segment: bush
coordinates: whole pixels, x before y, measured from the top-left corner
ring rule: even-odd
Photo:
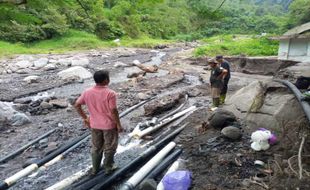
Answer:
[[[32,25],[21,25],[14,21],[12,21],[10,25],[6,24],[4,24],[0,25],[0,39],[12,42],[31,42],[44,39],[44,33],[38,26]]]
[[[124,32],[118,28],[114,26],[106,21],[102,21],[98,23],[97,23],[95,27],[95,32],[97,36],[101,39],[107,40],[119,38],[124,35]]]

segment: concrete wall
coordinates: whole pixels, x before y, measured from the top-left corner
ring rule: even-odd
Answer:
[[[286,60],[288,57],[289,48],[289,44],[290,40],[288,39],[283,39],[285,40],[280,40],[280,43],[278,51],[278,55],[279,59],[281,59]]]
[[[310,61],[310,38],[306,39],[289,39],[281,40],[280,43],[278,54],[279,59],[283,59],[284,60],[288,59],[289,60],[300,61],[304,62],[306,61]]]

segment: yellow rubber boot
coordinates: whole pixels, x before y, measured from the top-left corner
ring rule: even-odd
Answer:
[[[224,95],[220,95],[220,105],[224,104],[225,103],[226,95],[225,93]]]

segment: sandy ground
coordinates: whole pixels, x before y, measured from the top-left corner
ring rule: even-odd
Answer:
[[[283,186],[271,183],[272,178],[282,182],[270,175],[265,175],[262,183],[256,184],[247,181],[263,172],[254,166],[254,160],[259,159],[267,160],[283,149],[272,149],[266,153],[258,154],[250,149],[250,135],[245,133],[239,141],[231,141],[221,136],[219,130],[209,128],[203,134],[197,131],[207,119],[210,114],[209,108],[211,103],[208,82],[209,71],[203,70],[204,66],[190,64],[183,60],[190,55],[187,47],[174,47],[158,51],[130,49],[124,49],[120,51],[106,50],[111,56],[107,58],[90,56],[89,70],[93,72],[98,69],[108,69],[111,74],[111,82],[110,87],[119,93],[118,106],[121,112],[141,101],[141,95],[155,96],[159,97],[169,94],[176,93],[191,94],[186,106],[195,105],[200,109],[183,121],[190,123],[182,133],[177,137],[176,142],[183,147],[184,151],[181,157],[187,161],[187,168],[193,175],[192,189],[268,189],[261,184],[268,184],[268,188],[281,190]],[[48,137],[48,145],[53,144],[58,147],[79,136],[89,131],[83,127],[80,118],[72,107],[63,109],[53,109],[46,113],[39,113],[30,116],[32,123],[19,127],[5,127],[0,129],[0,153],[1,157],[24,145],[31,140],[56,127],[57,131]],[[62,68],[47,72],[37,71],[31,74],[37,74],[45,79],[35,84],[25,84],[20,81],[27,75],[23,74],[0,75],[1,83],[0,97],[1,101],[12,101],[18,98],[31,96],[41,92],[53,93],[56,98],[61,99],[74,100],[86,88],[93,85],[91,78],[82,83],[74,82],[65,83],[56,77],[56,73]],[[90,165],[90,142],[88,141],[70,153],[61,161],[32,177],[26,177],[22,179],[10,189],[44,189]],[[21,170],[25,162],[41,158],[48,153],[50,146],[42,146],[38,143],[27,149],[21,154],[5,163],[0,164],[0,179],[3,180]],[[160,72],[153,74],[148,74],[140,81],[128,81],[127,74],[138,69],[133,67],[114,67],[112,63],[119,61],[130,64],[134,59],[146,64],[160,64]],[[256,80],[271,78],[271,76],[255,75],[240,73],[233,73],[229,88],[229,94]],[[131,131],[138,122],[149,119],[144,114],[143,106],[122,118],[122,122],[127,132]],[[133,148],[121,153],[116,156],[116,161],[119,166],[123,166],[143,150],[136,141]],[[184,99],[170,109],[156,116],[159,117],[178,107]],[[299,187],[310,188],[309,183]],[[287,190],[293,187],[286,183]],[[290,182],[297,182],[293,176]]]

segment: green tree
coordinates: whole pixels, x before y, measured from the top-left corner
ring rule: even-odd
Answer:
[[[290,27],[308,22],[310,22],[310,0],[294,0],[290,6],[289,8],[290,12],[290,17],[291,19],[289,24]]]

